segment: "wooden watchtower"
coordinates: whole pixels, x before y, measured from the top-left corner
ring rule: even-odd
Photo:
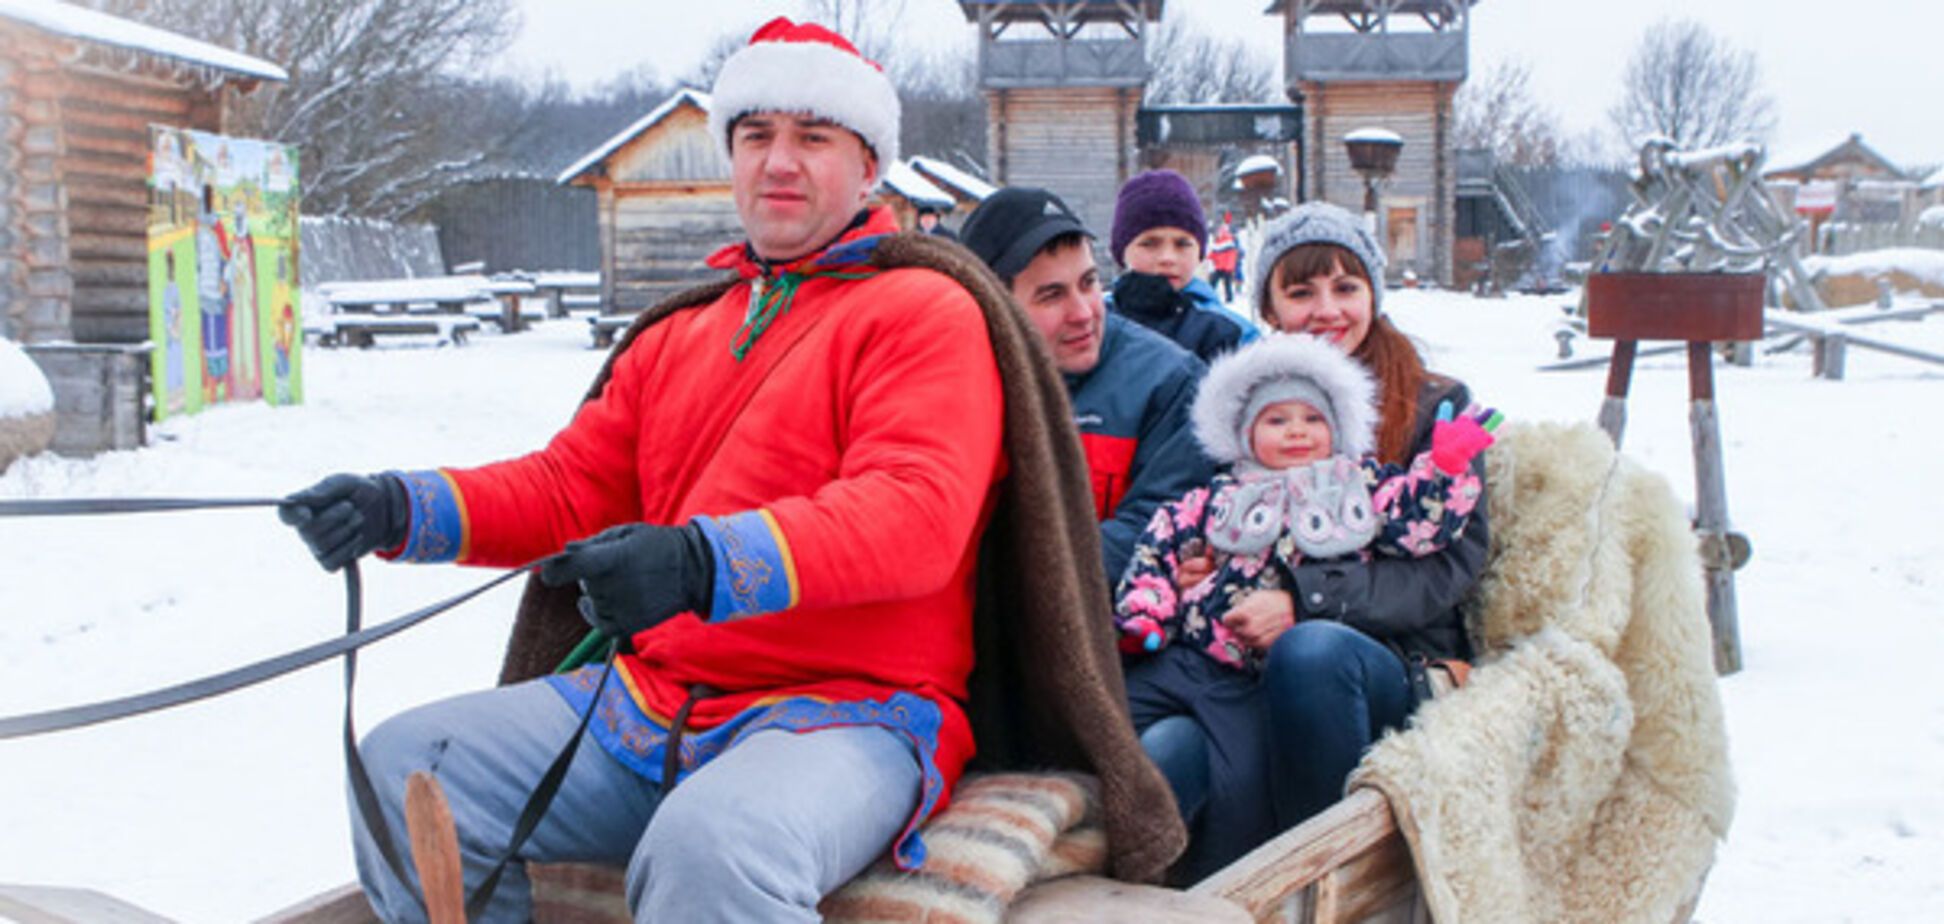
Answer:
[[[1342,137],[1361,128],[1384,128],[1404,138],[1400,161],[1382,190],[1381,221],[1393,275],[1410,269],[1420,277],[1451,285],[1457,167],[1453,145],[1453,97],[1468,73],[1470,9],[1478,0],[1275,0],[1266,12],[1282,15],[1285,32],[1285,76],[1288,95],[1303,105],[1306,117],[1302,145],[1307,195],[1361,210],[1364,182],[1351,168]]]
[[[965,19],[979,26],[979,75],[988,105],[988,166],[997,184],[1041,186],[1059,194],[1103,241],[1107,237],[1118,187],[1139,169],[1136,148],[1136,117],[1151,70],[1146,56],[1149,27],[1160,19],[1166,0],[960,0]]]

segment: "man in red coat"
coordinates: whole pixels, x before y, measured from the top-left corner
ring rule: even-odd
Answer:
[[[890,212],[864,206],[883,165],[897,158],[898,100],[884,73],[833,32],[777,19],[725,63],[713,91],[710,127],[727,147],[737,210],[748,239],[709,258],[743,279],[714,301],[676,312],[623,343],[604,387],[543,450],[481,468],[334,476],[291,497],[281,510],[327,569],[375,551],[393,559],[512,566],[545,558],[544,581],[580,585],[587,621],[621,643],[614,678],[603,687],[598,666],[429,704],[378,726],[361,747],[395,831],[408,774],[432,771],[452,804],[470,889],[506,845],[523,801],[585,711],[594,718],[553,805],[518,855],[523,860],[625,863],[629,899],[639,921],[814,921],[817,901],[887,850],[908,869],[924,857],[915,827],[940,807],[972,751],[967,699],[977,544],[1003,473],[1001,381],[981,312],[968,292],[937,271],[874,268],[864,259],[876,236],[898,230]],[[386,920],[423,919],[412,889],[382,858],[373,832],[353,813],[360,878]],[[527,920],[530,889],[516,863],[498,888],[484,919]]]

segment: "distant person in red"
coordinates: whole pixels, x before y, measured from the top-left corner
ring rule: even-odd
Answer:
[[[1210,278],[1210,287],[1219,287],[1222,293],[1221,298],[1224,303],[1232,301],[1237,279],[1237,268],[1239,264],[1240,252],[1231,224],[1231,215],[1225,212],[1210,241],[1210,260],[1213,267]]]

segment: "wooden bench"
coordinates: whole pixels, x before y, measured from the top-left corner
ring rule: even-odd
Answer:
[[[548,315],[552,317],[566,317],[569,310],[577,305],[585,308],[588,304],[599,307],[602,282],[600,272],[586,272],[565,271],[561,272],[538,272],[530,275],[538,293],[546,298]]]
[[[1811,313],[1788,313],[1769,311],[1764,318],[1771,333],[1794,335],[1768,352],[1776,352],[1792,348],[1806,338],[1813,345],[1812,374],[1820,378],[1840,381],[1845,375],[1847,347],[1851,345],[1936,365],[1944,365],[1944,355],[1853,332],[1847,328],[1889,321],[1920,321],[1932,313],[1944,313],[1944,301],[1922,305],[1885,309],[1863,308]]]
[[[463,315],[370,315],[349,314],[334,316],[319,328],[319,343],[324,346],[344,345],[365,348],[372,346],[376,336],[404,334],[435,335],[443,342],[462,347],[468,335],[479,330],[480,322],[475,318]]]

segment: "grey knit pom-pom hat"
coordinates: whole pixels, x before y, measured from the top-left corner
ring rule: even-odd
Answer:
[[[1271,272],[1277,261],[1291,249],[1304,244],[1332,244],[1348,250],[1361,261],[1371,282],[1373,316],[1381,313],[1386,256],[1374,236],[1366,230],[1361,216],[1326,201],[1314,200],[1306,202],[1267,224],[1250,268],[1251,304],[1258,316],[1265,316]]]

